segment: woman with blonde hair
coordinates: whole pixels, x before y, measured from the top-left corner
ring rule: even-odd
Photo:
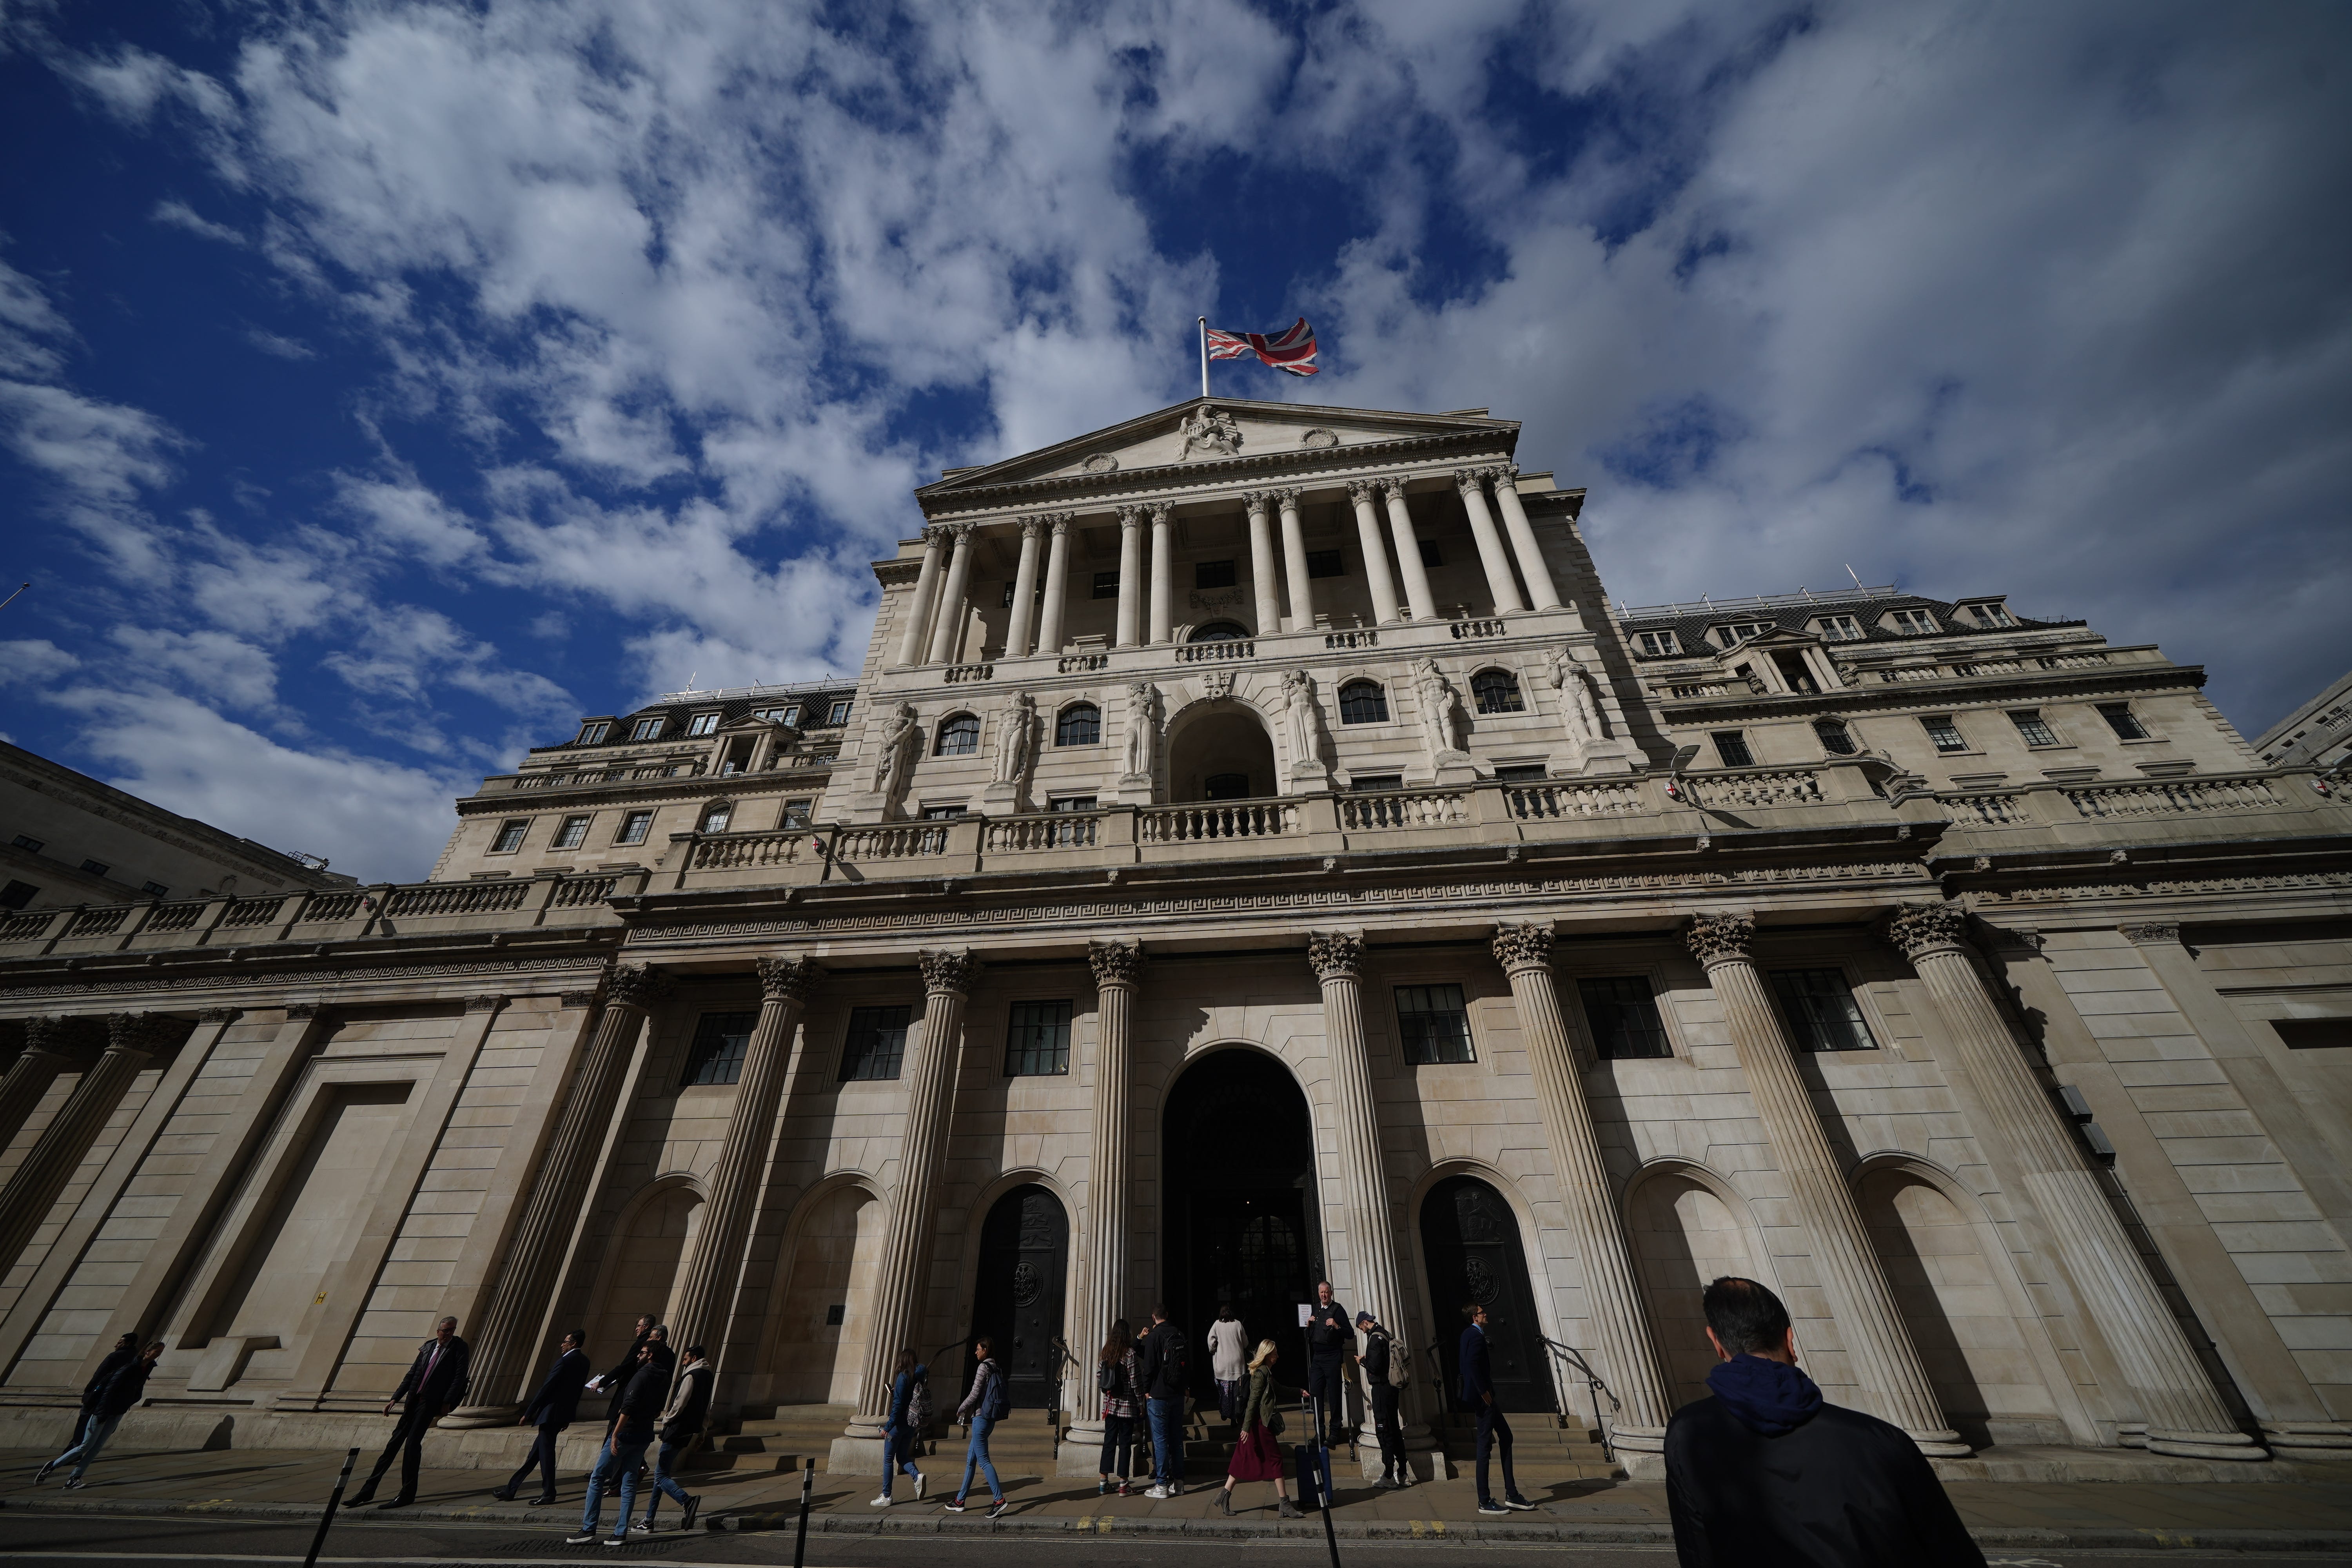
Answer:
[[[1239,1436],[1219,1500],[1222,1514],[1233,1516],[1232,1493],[1237,1480],[1272,1480],[1276,1489],[1279,1518],[1303,1517],[1288,1498],[1277,1439],[1284,1427],[1277,1403],[1287,1393],[1272,1380],[1279,1352],[1273,1340],[1261,1340],[1248,1364],[1247,1389],[1240,1405]]]

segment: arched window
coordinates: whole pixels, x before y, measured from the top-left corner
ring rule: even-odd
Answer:
[[[1056,746],[1093,745],[1099,743],[1101,737],[1101,720],[1099,708],[1088,701],[1070,704],[1060,711],[1055,723],[1055,742]]]
[[[1245,628],[1232,621],[1221,620],[1206,623],[1194,628],[1186,640],[1195,643],[1236,640],[1245,640],[1249,635]]]
[[[1339,695],[1339,712],[1342,722],[1349,724],[1388,721],[1390,716],[1384,690],[1378,683],[1365,679],[1349,682],[1341,687]]]
[[[1471,683],[1477,713],[1495,714],[1525,711],[1525,702],[1516,676],[1503,669],[1488,669],[1474,674]]]
[[[981,724],[977,716],[967,713],[953,716],[941,721],[938,728],[934,754],[941,756],[972,754],[979,749]]]
[[[732,809],[731,802],[721,800],[705,805],[699,820],[699,831],[705,833],[722,833],[729,830]]]
[[[1832,755],[1855,755],[1858,748],[1845,722],[1840,719],[1829,718],[1814,721],[1813,728],[1825,751]]]

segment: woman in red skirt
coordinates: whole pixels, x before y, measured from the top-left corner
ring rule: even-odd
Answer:
[[[1274,1383],[1272,1373],[1279,1353],[1273,1340],[1261,1340],[1249,1363],[1246,1393],[1241,1406],[1238,1438],[1220,1498],[1220,1509],[1225,1516],[1233,1515],[1232,1496],[1236,1481],[1271,1480],[1276,1485],[1280,1518],[1303,1517],[1288,1498],[1282,1466],[1282,1451],[1277,1440],[1284,1425],[1276,1405],[1286,1392]]]

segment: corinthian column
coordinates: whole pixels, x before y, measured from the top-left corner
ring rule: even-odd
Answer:
[[[1401,618],[1396,589],[1389,565],[1387,546],[1377,514],[1374,498],[1375,486],[1369,480],[1357,480],[1348,487],[1359,534],[1359,541],[1378,624],[1388,624]]]
[[[180,1028],[180,1021],[160,1014],[113,1013],[106,1016],[108,1045],[94,1066],[85,1072],[0,1192],[0,1273],[18,1258],[76,1172],[106,1122],[142,1069]]]
[[[454,1426],[501,1426],[512,1420],[524,1396],[520,1384],[540,1347],[536,1344],[596,1161],[613,1121],[619,1095],[650,1008],[670,989],[667,978],[645,966],[619,966],[607,978],[604,1001],[591,1044],[561,1111],[502,1268],[496,1271],[490,1299],[473,1342],[471,1391],[479,1402],[455,1411],[443,1424]]]
[[[1859,1384],[1879,1402],[1881,1416],[1900,1426],[1930,1456],[1958,1457],[1971,1451],[1947,1425],[1871,1244],[1852,1194],[1813,1109],[1785,1033],[1749,953],[1756,925],[1746,914],[1696,916],[1685,932],[1689,947],[1704,966],[1719,1000],[1754,1104],[1809,1236],[1824,1292]]]
[[[1274,493],[1278,505],[1285,572],[1293,631],[1306,632],[1314,628],[1314,615],[1298,502],[1298,491],[1287,488]]]
[[[1101,1427],[1087,1351],[1102,1342],[1111,1321],[1128,1308],[1129,1214],[1130,1199],[1129,1108],[1131,1093],[1131,1015],[1143,956],[1139,943],[1115,942],[1090,942],[1087,956],[1097,985],[1097,1048],[1091,1110],[1089,1174],[1083,1215],[1075,1321],[1066,1338],[1080,1365],[1071,1431],[1063,1447],[1072,1474],[1095,1474]]]
[[[742,1249],[756,1201],[756,1189],[777,1117],[790,1047],[806,1002],[823,976],[821,967],[806,957],[757,959],[756,966],[763,993],[763,1004],[746,1051],[735,1104],[717,1165],[709,1180],[709,1195],[671,1328],[675,1344],[705,1343],[715,1367],[723,1349],[733,1284],[740,1270]]]
[[[1027,517],[1018,522],[1021,539],[1004,656],[1009,658],[1026,657],[1032,650],[1031,637],[1036,605],[1039,540],[1045,525],[1042,518]]]
[[[1910,960],[1943,1016],[1962,1068],[1990,1111],[1997,1136],[2010,1143],[2029,1197],[2049,1228],[2060,1263],[2075,1287],[2085,1320],[2105,1339],[2147,1422],[2147,1447],[2154,1452],[2201,1458],[2253,1461],[2268,1458],[2235,1424],[2100,1188],[2078,1145],[2029,1066],[1964,949],[1966,916],[1950,904],[1917,903],[1901,906],[1886,919],[1883,934]]]
[[[1120,647],[1136,646],[1141,639],[1142,543],[1143,509],[1127,505],[1117,510],[1120,531],[1120,554],[1114,647]]]
[[[1532,599],[1536,610],[1559,609],[1561,601],[1516,487],[1517,466],[1505,464],[1491,470],[1497,510]]]
[[[1405,497],[1405,480],[1392,479],[1381,483],[1385,505],[1412,617],[1417,620],[1433,620],[1436,618],[1433,598]]]
[[[1486,504],[1484,492],[1485,469],[1463,469],[1454,476],[1462,499],[1493,599],[1495,614],[1523,610],[1524,606],[1512,574],[1512,570]]]
[[[1156,645],[1172,641],[1172,592],[1174,565],[1172,542],[1172,512],[1171,507],[1160,505],[1151,508],[1151,552],[1150,602],[1150,640]]]
[[[1265,492],[1250,492],[1244,499],[1250,540],[1252,581],[1256,617],[1256,635],[1272,636],[1281,631],[1281,591],[1273,540],[1270,497]]]
[[[1043,520],[1051,531],[1047,554],[1045,592],[1036,652],[1058,656],[1062,646],[1067,594],[1067,551],[1066,537],[1070,518],[1068,513],[1047,514]]]
[[[921,531],[925,547],[899,646],[897,662],[901,668],[923,662],[929,628],[932,597],[938,587],[943,540],[948,536],[944,529],[928,524]]]
[[[938,1196],[938,1173],[950,1118],[966,1004],[981,966],[975,957],[964,950],[924,950],[917,956],[927,991],[921,1038],[909,1051],[908,1110],[898,1179],[889,1195],[856,1414],[831,1452],[830,1469],[851,1474],[880,1473],[880,1437],[887,1415],[894,1363],[898,1349],[914,1344],[921,1322]]]
[[[966,523],[948,525],[953,538],[953,550],[935,616],[929,658],[929,663],[946,663],[961,657],[966,615],[972,525]]]
[[[1622,1406],[1612,1435],[1618,1447],[1660,1453],[1671,1409],[1643,1304],[1612,1181],[1602,1160],[1574,1051],[1562,1017],[1550,962],[1554,933],[1549,921],[1497,925],[1491,947],[1511,984],[1559,1188],[1583,1276],[1588,1318],[1603,1374]]]
[[[0,1081],[0,1149],[5,1149],[21,1131],[58,1074],[72,1064],[75,1058],[68,1047],[68,1036],[96,1021],[53,1016],[35,1016],[24,1019],[27,1043]]]

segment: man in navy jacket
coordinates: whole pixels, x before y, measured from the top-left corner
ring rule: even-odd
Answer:
[[[406,1407],[365,1484],[350,1500],[350,1507],[373,1501],[377,1488],[397,1453],[402,1462],[402,1489],[384,1508],[401,1507],[413,1503],[420,1468],[422,1438],[436,1421],[457,1405],[469,1387],[469,1345],[457,1335],[457,1319],[445,1316],[436,1326],[435,1336],[424,1342],[383,1410],[388,1416],[405,1400]]]
[[[1459,1345],[1460,1396],[1475,1415],[1475,1473],[1478,1510],[1483,1514],[1501,1515],[1514,1510],[1531,1510],[1536,1505],[1519,1493],[1513,1471],[1511,1430],[1496,1398],[1489,1350],[1486,1335],[1487,1314],[1483,1305],[1473,1303],[1463,1309],[1467,1324]],[[1496,1503],[1489,1488],[1489,1448],[1499,1440],[1504,1484],[1504,1502]]]
[[[559,1436],[576,1417],[578,1402],[591,1371],[584,1347],[584,1331],[576,1329],[564,1335],[558,1358],[521,1415],[520,1424],[536,1426],[539,1431],[530,1456],[506,1486],[493,1494],[510,1502],[534,1468],[541,1471],[541,1494],[533,1500],[534,1507],[556,1501],[556,1447]]]

